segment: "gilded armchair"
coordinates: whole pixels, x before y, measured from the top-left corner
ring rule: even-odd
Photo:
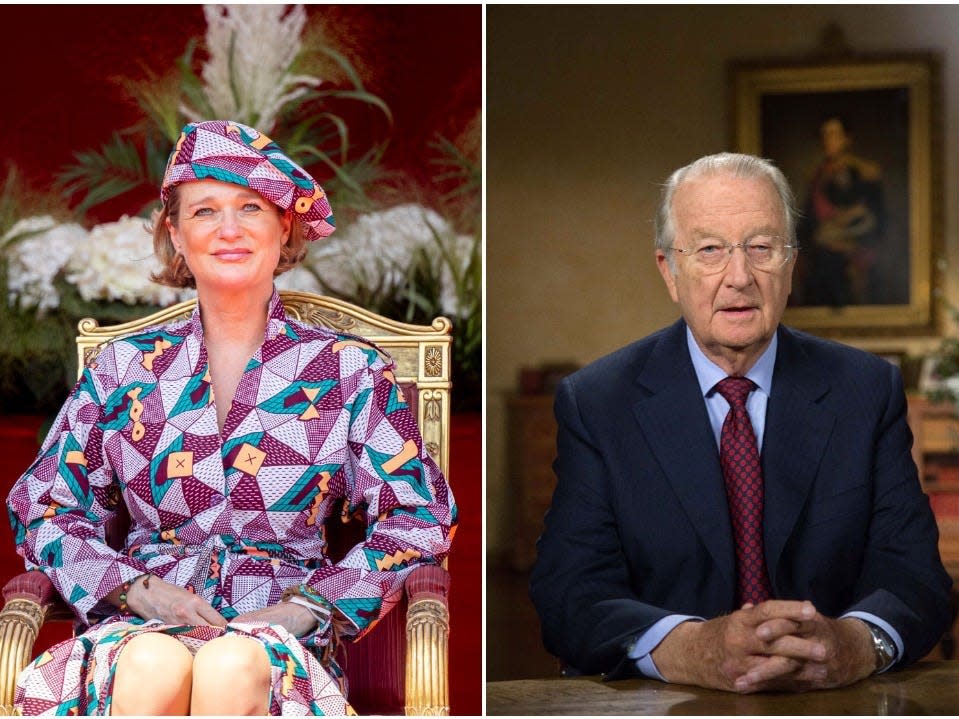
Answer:
[[[422,566],[408,576],[403,602],[358,643],[341,645],[347,656],[341,659],[349,681],[349,702],[360,713],[428,715],[448,715],[448,603],[449,575],[444,567]],[[451,322],[440,316],[430,326],[406,324],[390,320],[343,301],[308,293],[282,290],[281,297],[288,312],[301,321],[363,336],[389,352],[397,363],[396,377],[416,415],[426,449],[448,478],[449,447]],[[0,712],[11,712],[16,675],[31,659],[37,633],[44,620],[68,619],[72,616],[45,575],[36,570],[16,576],[2,590],[5,604],[0,614]],[[81,368],[95,358],[102,344],[115,337],[190,315],[196,300],[188,300],[133,322],[101,327],[95,319],[81,319],[77,339],[78,363]],[[362,527],[341,525],[339,521],[328,523],[331,552],[346,548],[362,536]],[[114,533],[122,532],[126,527],[116,527]]]

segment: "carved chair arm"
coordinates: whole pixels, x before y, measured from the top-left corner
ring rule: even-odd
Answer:
[[[406,580],[405,588],[408,595],[406,676],[405,687],[405,711],[407,715],[445,716],[449,714],[448,669],[448,639],[449,629],[448,596],[451,575],[441,566],[427,565],[415,569]]]
[[[33,657],[33,647],[41,625],[47,617],[68,618],[73,616],[61,601],[58,594],[47,576],[40,571],[34,570],[17,575],[2,588],[4,606],[0,613],[0,712],[12,713],[12,709],[16,680],[19,673]]]

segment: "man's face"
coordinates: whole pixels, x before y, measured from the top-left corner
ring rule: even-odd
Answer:
[[[850,139],[845,130],[840,120],[834,118],[824,122],[821,127],[821,135],[824,151],[827,157],[835,157],[846,151],[850,144]]]
[[[724,269],[712,274],[704,273],[691,256],[674,253],[676,275],[669,270],[666,253],[657,249],[657,263],[674,302],[678,304],[698,344],[712,361],[730,372],[745,372],[768,345],[782,317],[791,288],[791,274],[795,259],[772,271],[759,271],[750,266],[742,249],[736,247]],[[769,180],[738,178],[724,172],[688,179],[675,191],[672,202],[675,231],[673,246],[690,250],[708,237],[730,244],[739,244],[761,235],[786,236],[782,203]]]

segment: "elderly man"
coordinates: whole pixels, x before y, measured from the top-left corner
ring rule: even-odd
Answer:
[[[546,648],[573,667],[613,679],[633,674],[740,692],[813,689],[847,685],[874,673],[916,661],[932,648],[948,626],[950,581],[937,551],[937,528],[911,457],[904,391],[899,371],[878,357],[781,326],[796,256],[794,202],[786,179],[769,161],[728,153],[705,157],[675,172],[667,182],[657,218],[656,261],[668,290],[683,315],[675,324],[597,361],[566,379],[557,390],[558,454],[554,467],[558,480],[531,579],[531,596],[541,617]]]

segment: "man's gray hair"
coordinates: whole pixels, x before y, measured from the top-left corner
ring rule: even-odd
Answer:
[[[794,195],[783,173],[769,160],[746,154],[724,152],[703,157],[677,170],[669,177],[664,186],[655,221],[655,247],[666,252],[670,269],[675,273],[674,256],[668,250],[674,244],[675,234],[672,207],[674,194],[681,184],[687,180],[711,174],[727,174],[735,177],[755,179],[766,179],[771,182],[780,198],[784,209],[784,222],[788,244],[796,245],[795,231],[797,216]]]

